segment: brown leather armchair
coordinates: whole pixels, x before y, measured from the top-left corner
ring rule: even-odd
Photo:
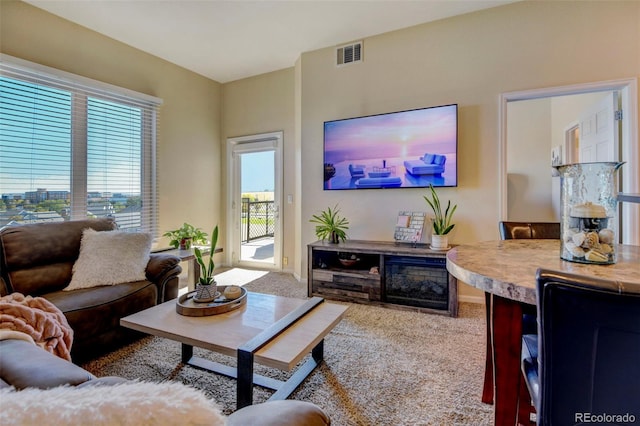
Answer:
[[[58,307],[64,314],[74,332],[74,337],[71,353],[74,360],[85,360],[108,351],[140,335],[119,325],[120,318],[177,297],[179,276],[181,270],[179,257],[152,253],[146,269],[146,280],[70,291],[63,291],[71,279],[73,266],[79,255],[81,238],[84,229],[91,228],[97,231],[115,230],[116,224],[112,218],[42,223],[5,227],[0,230],[0,295],[18,292],[27,295],[44,297]]]

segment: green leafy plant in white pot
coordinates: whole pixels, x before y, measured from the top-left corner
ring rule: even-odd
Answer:
[[[312,215],[311,223],[315,223],[315,233],[318,239],[323,240],[329,240],[329,242],[336,244],[341,241],[344,242],[347,238],[346,230],[348,230],[349,221],[345,218],[340,216],[337,204],[332,210],[330,207],[316,215]]]
[[[431,183],[429,196],[422,196],[429,205],[433,211],[435,216],[432,222],[431,248],[435,250],[445,250],[449,248],[448,235],[451,230],[455,227],[455,224],[451,223],[453,215],[458,205],[451,206],[451,201],[447,201],[447,207],[443,213],[442,208],[437,192]]]
[[[208,263],[204,263],[202,251],[197,247],[194,248],[195,259],[200,267],[200,276],[196,284],[196,292],[193,298],[194,302],[212,302],[218,295],[216,282],[214,278],[214,271],[215,267],[214,258],[218,237],[218,226],[216,225],[212,232],[209,251],[209,259]]]

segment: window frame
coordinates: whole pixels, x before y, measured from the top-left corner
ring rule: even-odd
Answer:
[[[71,157],[70,198],[71,220],[86,219],[88,211],[88,181],[87,177],[88,163],[88,141],[87,128],[88,116],[86,108],[88,98],[94,98],[141,109],[141,130],[140,171],[141,175],[140,186],[140,195],[143,205],[140,218],[142,232],[151,232],[154,237],[158,237],[159,209],[157,170],[157,145],[159,121],[159,109],[162,104],[162,99],[135,91],[74,74],[0,53],[0,76],[45,86],[71,93],[72,101],[70,114],[72,118],[71,133]],[[84,112],[76,108],[85,108]]]

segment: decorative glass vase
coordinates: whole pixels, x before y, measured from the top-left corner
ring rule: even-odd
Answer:
[[[595,162],[564,165],[556,167],[561,177],[561,246],[560,257],[565,260],[573,262],[595,264],[612,264],[616,262],[616,246],[618,242],[617,227],[617,214],[618,170],[623,163],[617,162]]]

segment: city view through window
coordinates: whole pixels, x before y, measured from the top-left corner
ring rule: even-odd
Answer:
[[[22,193],[2,193],[2,201],[0,205],[0,227],[13,224],[60,221],[71,220],[71,200],[69,191],[49,191],[45,188],[40,188],[35,191],[29,191]],[[106,217],[114,217],[120,229],[139,229],[141,224],[141,196],[121,193],[94,192],[87,195],[87,210],[86,214],[87,218]]]

